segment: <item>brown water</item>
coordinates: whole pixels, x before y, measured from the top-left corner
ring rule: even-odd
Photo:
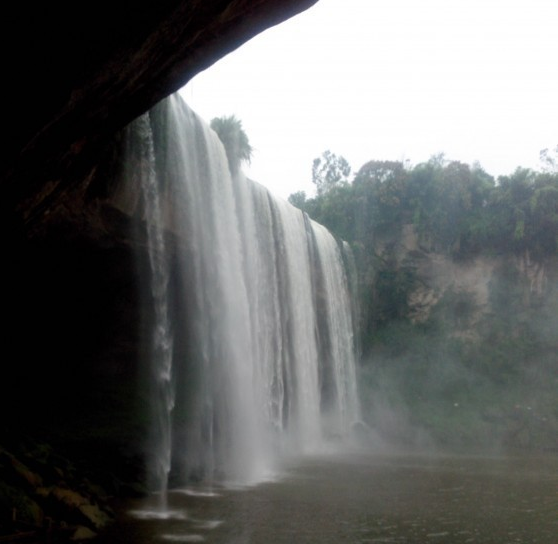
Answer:
[[[342,458],[314,458],[306,460],[288,470],[281,479],[246,489],[188,489],[171,492],[168,498],[168,509],[164,514],[159,510],[157,497],[127,504],[121,513],[121,521],[104,537],[103,542],[150,543],[181,542],[204,542],[220,544],[327,544],[331,543],[422,544],[558,544],[558,458],[508,458],[425,456],[370,456],[355,455]]]

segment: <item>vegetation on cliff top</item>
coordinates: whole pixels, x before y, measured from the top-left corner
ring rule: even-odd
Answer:
[[[392,440],[409,440],[420,429],[437,444],[479,446],[488,442],[504,446],[557,450],[558,408],[555,392],[558,385],[558,324],[555,317],[558,306],[558,290],[555,284],[558,237],[558,149],[541,152],[541,171],[518,168],[513,174],[495,179],[478,165],[470,165],[436,156],[413,167],[398,161],[369,161],[349,180],[349,166],[343,158],[327,152],[314,162],[317,196],[308,199],[302,192],[291,195],[289,201],[353,246],[359,278],[360,332],[362,348],[365,418]],[[425,288],[425,278],[419,274],[418,263],[436,258],[447,259],[458,268],[470,266],[476,259],[487,258],[500,264],[493,269],[488,282],[489,296],[480,312],[474,295],[462,290],[440,291],[423,319],[417,319],[411,304],[413,294]],[[537,264],[551,276],[537,291],[521,266],[523,261]],[[410,231],[416,241],[414,251],[400,251]]]
[[[326,151],[317,163],[326,171],[320,175],[312,175],[319,195],[310,199],[302,192],[291,195],[289,201],[326,226],[338,236],[370,252],[377,237],[387,231],[399,231],[403,225],[412,224],[418,234],[420,243],[430,250],[449,254],[456,258],[466,258],[483,252],[506,253],[529,250],[534,258],[555,254],[558,246],[558,168],[550,153],[544,151],[545,169],[538,172],[518,167],[513,174],[495,179],[478,165],[470,165],[455,161],[447,161],[443,155],[434,156],[429,161],[410,168],[407,164],[395,161],[370,161],[361,167],[350,182],[348,178],[349,167],[345,159]]]

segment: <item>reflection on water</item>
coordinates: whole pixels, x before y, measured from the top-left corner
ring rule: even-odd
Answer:
[[[156,511],[156,500],[128,504],[121,514],[122,521],[108,533],[103,541],[136,543],[179,542],[204,542],[220,544],[273,544],[334,543],[365,544],[558,544],[558,458],[507,458],[407,456],[355,456],[349,457],[308,459],[290,470],[281,480],[242,490],[184,490],[170,493],[168,500],[170,515],[148,515]]]

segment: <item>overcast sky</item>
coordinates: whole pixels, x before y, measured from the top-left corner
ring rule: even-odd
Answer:
[[[368,160],[408,160],[413,165],[443,151],[449,159],[472,163],[477,160],[491,175],[509,174],[518,166],[538,168],[539,150],[558,145],[558,2],[552,0],[320,0],[313,8],[259,35],[194,78],[181,92],[187,103],[208,123],[213,117],[235,114],[242,122],[254,150],[253,162],[245,172],[283,198],[300,189],[312,193],[311,161],[327,149],[348,159],[354,173]]]

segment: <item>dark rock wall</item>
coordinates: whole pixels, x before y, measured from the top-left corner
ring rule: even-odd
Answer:
[[[120,455],[131,460],[138,453],[145,423],[141,390],[137,382],[145,319],[140,315],[138,266],[142,267],[142,226],[111,204],[112,183],[118,149],[118,130],[217,60],[259,32],[312,5],[317,0],[139,0],[135,2],[86,2],[26,2],[13,4],[5,13],[2,38],[3,68],[3,125],[5,136],[0,162],[0,234],[4,256],[0,274],[4,321],[2,374],[0,380],[0,447],[11,432],[28,432],[61,448],[64,455],[88,456],[91,460],[134,478],[135,467],[116,467]]]
[[[3,96],[4,107],[3,126],[6,135],[0,166],[1,189],[3,193],[3,216],[16,207],[26,221],[50,205],[45,199],[56,199],[61,188],[72,183],[80,183],[96,160],[107,136],[182,86],[194,75],[259,32],[312,5],[317,0],[169,0],[126,2],[92,2],[88,0],[78,4],[64,1],[55,3],[27,2],[15,3],[5,15],[4,26],[11,31],[3,33],[2,43],[4,79]]]

